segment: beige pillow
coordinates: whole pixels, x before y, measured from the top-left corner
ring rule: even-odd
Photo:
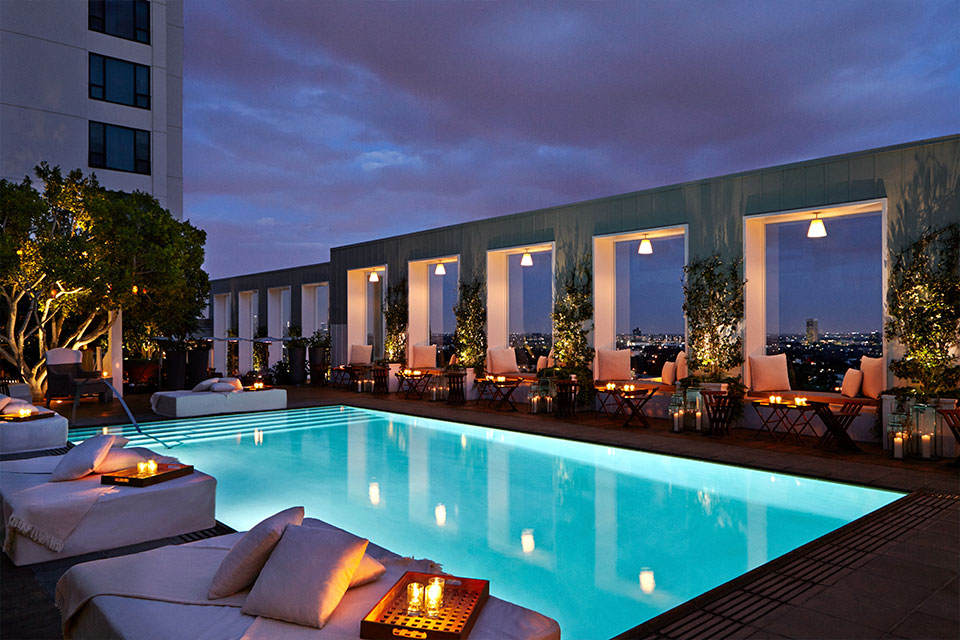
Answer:
[[[106,456],[98,463],[94,469],[94,473],[102,474],[136,467],[138,462],[144,462],[150,459],[134,449],[127,449],[114,447],[109,449]]]
[[[242,608],[244,614],[272,618],[321,629],[343,597],[364,555],[368,541],[343,531],[290,525],[286,527],[281,538],[261,571]]]
[[[159,455],[154,451],[144,447],[132,447],[127,450],[136,452],[148,460],[152,459],[159,464],[173,464],[181,462],[178,458],[170,456]]]
[[[347,364],[369,364],[372,360],[372,345],[351,345],[350,357]]]
[[[843,380],[841,390],[841,395],[848,397],[855,397],[859,395],[863,378],[862,371],[851,368],[846,371]]]
[[[230,393],[238,391],[231,383],[227,382],[218,382],[211,385],[208,391],[213,392],[221,392]]]
[[[411,346],[410,367],[416,369],[429,369],[436,368],[437,364],[437,345],[415,346]]]
[[[685,351],[678,352],[675,362],[676,366],[675,373],[675,379],[680,380],[689,376],[689,373],[687,359],[687,355]]]
[[[10,398],[3,407],[2,413],[6,415],[17,415],[21,409],[34,409],[35,407],[29,402],[20,399]]]
[[[243,386],[241,381],[238,378],[232,377],[219,378],[219,383],[227,383],[233,386],[235,390],[239,391],[243,391]]]
[[[597,379],[606,381],[619,380],[629,380],[633,377],[630,365],[631,350],[627,349],[619,350],[599,349],[597,352]]]
[[[50,481],[54,482],[74,480],[85,476],[93,472],[108,454],[115,439],[114,435],[97,435],[82,442],[68,451],[61,459],[53,471]]]
[[[787,368],[786,355],[782,353],[768,356],[749,356],[749,362],[751,377],[751,389],[755,391],[787,391],[791,390]]]
[[[863,395],[875,399],[879,397],[885,386],[884,365],[883,357],[873,358],[862,355],[860,367],[863,376],[862,385],[862,391]]]
[[[352,588],[364,585],[379,579],[386,571],[385,566],[377,560],[373,558],[368,554],[364,555],[348,587]],[[301,526],[329,529],[337,529],[333,526],[311,518],[305,518]]]
[[[304,508],[300,506],[284,510],[262,521],[245,534],[233,547],[223,559],[211,583],[208,593],[208,599],[223,598],[248,587],[256,581],[257,577],[280,538],[285,527],[289,524],[299,525],[303,521]]]
[[[673,385],[676,380],[676,362],[668,361],[664,363],[661,376],[662,383],[668,385]]]
[[[215,378],[210,378],[199,383],[191,390],[194,392],[204,392],[209,391],[212,385],[219,382],[221,378],[213,377]]]
[[[537,371],[541,371],[548,368],[548,356],[539,356],[537,362]]]
[[[516,359],[516,352],[512,347],[506,347],[508,348],[492,349],[488,351],[489,359],[488,357],[487,369],[490,373],[497,374],[518,373],[519,371]]]
[[[6,395],[2,394],[0,394],[0,411],[2,411],[5,406],[14,399]]]

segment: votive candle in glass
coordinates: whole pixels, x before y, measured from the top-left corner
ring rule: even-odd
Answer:
[[[427,617],[439,617],[440,611],[443,605],[443,595],[445,579],[436,577],[430,579],[427,584],[425,592],[425,607]]]
[[[902,436],[898,434],[893,439],[893,452],[894,458],[899,459],[903,459],[903,440]]]
[[[412,582],[407,585],[407,616],[416,616],[420,615],[423,609],[424,585],[418,582]]]
[[[931,436],[928,434],[921,434],[921,452],[922,458],[927,459],[931,459]]]
[[[157,473],[157,461],[150,459],[146,464],[146,469],[148,473],[153,474]]]

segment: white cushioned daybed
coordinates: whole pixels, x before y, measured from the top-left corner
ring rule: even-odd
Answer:
[[[154,412],[163,416],[176,418],[193,417],[220,414],[285,409],[287,405],[286,389],[265,389],[257,391],[245,391],[237,378],[213,378],[200,383],[192,390],[157,392],[151,396],[151,406]]]
[[[245,580],[234,581],[231,587],[214,592],[215,586],[224,584],[225,567],[240,549],[252,549],[248,538],[267,522],[292,510],[277,514],[245,534],[235,534],[77,565],[64,574],[57,586],[57,605],[62,614],[64,638],[163,640],[170,638],[304,640],[359,639],[360,621],[407,570],[440,573],[432,562],[401,557],[318,520],[303,518],[296,520],[276,531],[273,549],[261,539],[255,552],[269,555],[257,562],[244,558],[246,566],[232,567],[246,572]],[[561,631],[555,621],[533,611],[490,596],[469,636],[471,640],[559,640]],[[316,536],[323,540],[344,537],[362,542],[352,554],[352,569],[327,572],[333,554],[328,544],[300,547],[296,567],[283,564],[292,558],[280,549],[294,533]],[[358,581],[359,575],[372,558],[381,564],[380,573],[369,573]],[[288,620],[306,615],[316,621],[295,623]],[[309,577],[321,573],[331,578],[317,581]],[[240,591],[220,597],[243,584]]]
[[[216,479],[198,471],[189,475],[142,488],[102,485],[100,473],[92,472],[93,467],[105,472],[136,466],[137,461],[171,462],[175,460],[141,448],[122,449],[125,439],[120,438],[98,462],[88,465],[89,471],[76,480],[53,481],[66,465],[63,460],[72,455],[73,460],[83,443],[66,454],[0,462],[0,499],[4,528],[4,550],[15,565],[33,564],[157,539],[210,528],[215,525]],[[115,436],[95,436],[110,439]]]
[[[50,417],[25,421],[0,421],[0,453],[13,453],[40,450],[65,446],[69,423],[65,417],[54,412]],[[0,394],[0,414],[17,415],[20,409],[28,409],[34,412],[50,412],[51,410],[33,405],[28,401]]]

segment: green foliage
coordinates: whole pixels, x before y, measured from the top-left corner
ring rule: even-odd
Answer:
[[[554,328],[554,339],[553,346],[554,358],[564,371],[575,374],[580,384],[579,399],[581,403],[587,402],[594,396],[592,369],[594,350],[588,343],[588,335],[593,326],[592,275],[589,256],[584,256],[564,274],[558,278],[557,295],[551,315]]]
[[[269,344],[261,342],[254,342],[252,351],[253,367],[255,371],[260,372],[267,368],[269,359]],[[267,337],[267,328],[264,324],[256,328],[253,338],[255,339]]]
[[[716,255],[695,261],[684,267],[684,298],[683,310],[687,318],[690,353],[689,365],[692,369],[706,371],[706,380],[719,381],[727,370],[740,366],[743,362],[741,329],[744,313],[744,282],[740,275],[741,258],[726,264]]]
[[[456,327],[454,335],[455,352],[460,365],[475,368],[477,376],[484,371],[486,352],[486,319],[485,288],[484,283],[478,280],[471,283],[460,282],[459,287],[459,296],[458,301],[453,310],[456,318]]]
[[[288,336],[290,339],[287,343],[288,348],[291,347],[300,347],[305,348],[307,344],[307,340],[302,337],[302,329],[300,325],[291,325],[288,330]]]
[[[203,268],[205,232],[185,222],[176,221],[150,194],[112,192],[102,188],[93,175],[85,176],[78,168],[64,177],[59,168],[42,163],[34,171],[42,186],[42,192],[36,190],[28,177],[18,184],[0,179],[0,216],[3,232],[0,242],[0,313],[5,318],[0,331],[0,356],[19,370],[35,395],[41,395],[45,382],[44,352],[55,347],[79,348],[91,344],[108,331],[113,321],[110,312],[123,309],[124,328],[132,343],[143,343],[148,336],[170,335],[183,339],[196,329],[198,318],[207,301],[209,282]]]
[[[386,326],[385,349],[385,355],[388,362],[401,363],[405,361],[406,337],[406,332],[408,324],[408,297],[407,284],[406,279],[388,288],[384,315]]]
[[[331,340],[329,331],[317,329],[307,340],[307,346],[310,348],[330,348]]]
[[[922,233],[919,239],[898,253],[889,277],[887,302],[889,318],[885,327],[886,339],[900,343],[905,348],[903,357],[890,363],[890,369],[896,376],[915,382],[920,397],[941,396],[955,391],[960,384],[960,363],[951,350],[960,348],[960,225],[953,224],[939,229]]]

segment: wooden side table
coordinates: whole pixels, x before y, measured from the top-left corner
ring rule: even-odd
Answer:
[[[558,417],[573,417],[576,413],[576,400],[579,389],[579,385],[577,381],[571,380],[556,380],[556,396],[555,415]]]
[[[466,376],[466,372],[449,372],[445,374],[449,384],[449,393],[447,401],[450,404],[459,405],[465,403],[465,390],[464,388]]]

